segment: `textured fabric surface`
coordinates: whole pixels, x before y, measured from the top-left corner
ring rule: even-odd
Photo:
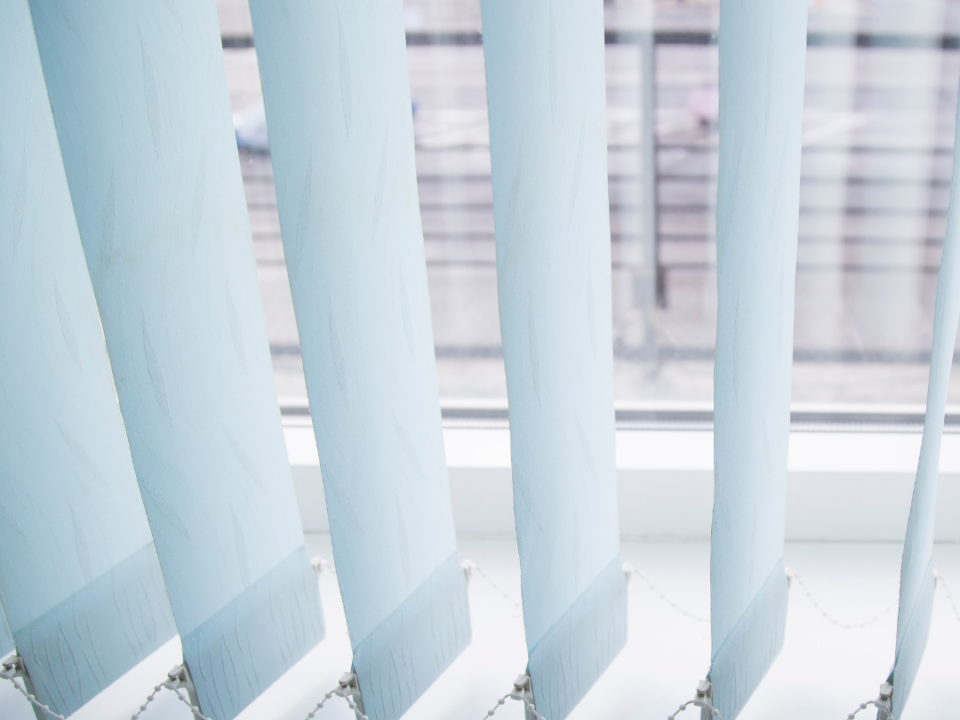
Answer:
[[[717,223],[718,310],[715,370],[715,487],[711,542],[711,629],[713,653],[716,657],[736,632],[753,639],[742,649],[762,654],[740,658],[750,677],[717,671],[716,696],[747,698],[765,674],[782,641],[783,627],[770,620],[779,616],[752,610],[773,568],[781,564],[783,553],[794,314],[807,6],[806,0],[750,0],[720,5],[720,124]],[[733,720],[743,703],[736,701],[734,715],[723,714],[724,720]],[[753,629],[742,623],[759,622]]]
[[[1,659],[13,651],[14,647],[13,639],[3,611],[2,606],[0,606],[0,659]]]
[[[79,230],[97,301],[136,472],[178,630],[185,639],[303,548],[304,542],[281,427],[231,115],[215,7],[212,0],[173,0],[169,2],[94,0],[79,5],[31,2],[30,6]],[[297,622],[305,627],[320,627],[320,610],[314,594],[310,602],[297,604]],[[204,673],[192,667],[201,698],[208,698]],[[264,677],[277,674],[276,658],[264,656]],[[249,690],[258,686],[252,673],[238,680]],[[258,656],[236,660],[261,671]],[[291,665],[299,656],[290,653],[282,659]]]
[[[606,154],[603,5],[572,0],[516,2],[509,0],[483,0],[482,13],[491,148],[499,310],[508,391],[515,520],[520,558],[526,643],[530,653],[549,635],[551,644],[566,642],[553,632],[576,632],[564,619],[587,589],[619,558],[612,380],[611,259]],[[569,711],[580,698],[567,694],[558,678],[542,678],[537,704]],[[597,677],[612,657],[606,650],[622,646],[622,637],[583,647],[597,655],[580,659]],[[562,667],[547,662],[543,672],[558,673]],[[576,683],[580,694],[593,682]]]
[[[174,634],[170,605],[160,574],[137,482],[63,165],[27,0],[0,0],[0,212],[0,549],[0,594],[9,626],[39,696],[60,714],[71,714]],[[0,633],[0,655],[11,649],[6,626]]]
[[[769,574],[766,581],[720,647],[715,649],[708,677],[713,685],[713,704],[720,712],[721,717],[737,717],[761,681],[783,646],[788,602],[789,584],[781,561]]]
[[[401,3],[389,0],[360,3],[317,3],[310,0],[253,0],[251,8],[264,93],[284,252],[296,317],[340,587],[366,712],[379,720],[399,717],[459,653],[470,636],[464,573],[459,569],[441,425],[423,239],[419,212],[412,118]],[[432,607],[439,613],[432,620],[421,615]]]
[[[909,695],[926,644],[933,604],[932,556],[939,462],[946,404],[960,314],[960,201],[957,195],[960,182],[960,154],[955,152],[947,225],[939,274],[934,315],[934,329],[926,412],[922,444],[906,533],[902,562],[895,663],[891,678],[894,687],[893,702],[894,717],[899,717]]]
[[[304,548],[299,548],[215,615],[182,639],[184,659],[191,673],[201,706],[209,717],[219,720],[233,718],[324,637],[324,626],[320,615],[302,610],[319,606],[318,580]]]
[[[35,694],[40,701],[64,715],[69,715],[133,667],[176,633],[154,547],[152,542],[17,632],[15,638],[18,653],[23,660]]]
[[[452,555],[388,617],[355,648],[353,665],[364,702],[364,713],[373,720],[397,720],[442,673],[470,642],[471,634],[468,602],[463,570],[457,555]]]
[[[616,557],[554,625],[546,636],[530,651],[528,669],[531,680],[535,704],[539,713],[547,718],[566,717],[624,647],[627,639],[627,581],[620,558]]]

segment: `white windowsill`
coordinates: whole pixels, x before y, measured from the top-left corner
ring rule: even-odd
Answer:
[[[903,541],[922,435],[913,429],[894,431],[793,431],[790,438],[786,532],[788,540],[857,541]],[[713,496],[713,443],[711,430],[618,429],[616,439],[621,534],[625,539],[704,540],[709,539]],[[502,536],[514,535],[509,430],[501,424],[446,425],[444,435],[456,527],[459,534]],[[312,426],[308,416],[285,420],[284,430],[305,529],[314,532],[328,532],[319,463]],[[960,542],[960,433],[944,433],[941,456],[936,537],[937,541]]]

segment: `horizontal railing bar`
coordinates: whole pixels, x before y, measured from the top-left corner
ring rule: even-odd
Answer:
[[[800,215],[811,216],[849,216],[862,217],[867,216],[944,217],[947,213],[947,208],[908,208],[855,206],[829,207],[805,205],[800,205],[798,209]],[[712,216],[715,210],[715,205],[703,203],[657,203],[658,211],[681,213],[685,215],[708,214]],[[621,205],[617,206],[611,205],[610,209],[623,212],[628,209],[638,211],[642,208],[638,205]]]
[[[960,35],[928,35],[897,33],[847,33],[814,31],[807,34],[807,47],[846,47],[863,49],[952,50],[960,49]],[[478,31],[407,31],[406,36],[407,46],[482,46],[482,34]],[[713,31],[682,31],[658,30],[653,33],[655,45],[705,46],[717,45],[717,33]],[[649,35],[649,31],[629,31],[607,30],[605,34],[605,45],[628,45],[639,44]],[[221,37],[222,47],[230,49],[255,47],[253,35],[230,35]]]
[[[796,431],[887,432],[920,432],[925,419],[923,406],[798,406],[791,410],[791,429]],[[696,430],[713,430],[713,407],[706,403],[701,405],[637,404],[622,404],[614,408],[617,430],[668,430],[673,429]],[[441,416],[446,426],[468,426],[507,427],[510,419],[506,400],[487,401],[441,401]],[[310,418],[310,411],[306,398],[280,398],[281,414],[286,418]],[[960,432],[960,409],[950,408],[945,415],[945,432]]]
[[[939,265],[918,265],[912,266],[860,263],[844,263],[840,264],[828,263],[798,263],[796,267],[797,272],[848,273],[899,273],[924,275],[937,274],[939,270]],[[676,262],[662,261],[658,264],[660,269],[666,271],[687,270],[712,270],[716,268],[716,263],[708,262]]]
[[[858,185],[911,186],[949,188],[951,184],[950,177],[938,178],[910,178],[855,176],[837,176],[801,175],[800,181],[802,185]],[[662,172],[657,175],[658,182],[716,184],[717,178],[716,174],[684,174],[668,172]],[[622,179],[629,179],[639,182],[640,175],[622,176]]]
[[[803,246],[856,246],[879,247],[939,247],[943,245],[943,239],[930,237],[912,238],[887,238],[867,236],[837,236],[825,237],[800,235],[799,244]],[[715,243],[717,238],[714,234],[672,233],[660,233],[658,237],[659,243],[687,243],[692,244]],[[622,234],[617,236],[616,242],[637,242],[643,239],[640,234]],[[432,239],[456,239],[452,235]]]
[[[942,238],[886,238],[850,236],[831,237],[799,236],[799,243],[807,245],[819,245],[918,246],[929,246],[934,247],[942,245]],[[444,232],[426,230],[424,234],[424,240],[432,242],[445,242],[449,241],[490,243],[494,241],[494,232]],[[675,233],[660,233],[658,237],[661,242],[673,242],[702,243],[715,242],[716,238],[713,234]],[[610,240],[615,244],[641,242],[643,237],[640,233],[613,232]],[[281,241],[280,231],[273,232],[257,231],[252,235],[255,243],[272,243]]]
[[[832,145],[818,144],[804,147],[801,152],[806,155],[842,152],[846,153],[867,154],[915,155],[953,155],[953,146],[911,147],[898,146]],[[686,143],[672,143],[662,142],[657,145],[658,152],[682,150],[691,153],[709,153],[714,154],[718,152],[719,146],[715,140],[709,143],[700,142]]]
[[[909,216],[942,217],[946,215],[946,208],[908,208],[851,206],[831,207],[800,205],[799,210],[800,215],[815,216]],[[443,212],[447,211],[493,211],[493,202],[420,202],[421,211]],[[699,203],[658,203],[657,207],[658,211],[681,213],[686,215],[713,214],[715,208],[713,204]],[[642,213],[643,207],[639,204],[633,203],[611,202],[608,207],[611,213],[628,214]],[[274,202],[247,202],[248,210],[272,210],[277,207]]]
[[[930,363],[930,351],[901,351],[846,349],[834,350],[797,348],[794,352],[794,362],[802,363],[884,364],[925,365]],[[614,359],[639,362],[692,361],[712,361],[714,356],[713,347],[699,347],[656,346],[651,348],[626,348],[622,346],[614,349]],[[502,346],[492,345],[439,345],[434,348],[437,359],[502,359]],[[270,344],[271,354],[276,355],[298,356],[301,352],[298,344]],[[953,363],[960,364],[960,353],[955,353]]]

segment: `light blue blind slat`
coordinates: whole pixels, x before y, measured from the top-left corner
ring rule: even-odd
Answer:
[[[0,0],[0,204],[0,549],[0,590],[8,622],[38,698],[61,714],[71,714],[176,633],[139,492],[62,163],[27,0]],[[0,656],[12,649],[6,624],[0,617]]]
[[[925,649],[931,620],[935,582],[932,573],[932,553],[938,472],[945,411],[960,315],[960,198],[960,154],[955,151],[949,211],[937,288],[927,405],[921,450],[908,523],[902,560],[895,663],[890,680],[894,686],[893,703],[894,717],[900,717],[910,692]]]
[[[625,579],[620,563],[616,490],[612,377],[611,257],[607,183],[603,5],[572,0],[483,0],[482,13],[492,160],[499,307],[509,401],[515,514],[520,557],[525,628],[535,703],[539,712],[552,720],[564,719],[627,641]]]
[[[232,123],[215,7],[211,0],[129,1],[91,0],[82,4],[54,4],[37,0],[31,8],[80,233],[97,300],[140,487],[183,646],[204,714],[219,720],[232,718],[323,637],[317,584],[307,558],[282,435]]]
[[[339,4],[289,0],[282,6],[267,0],[253,0],[251,7],[264,91],[283,242],[298,326],[339,580],[366,714],[378,720],[397,719],[466,646],[470,638],[465,581],[457,556],[441,428],[423,240],[419,215],[412,118],[401,3],[392,0]]]
[[[0,659],[2,659],[10,653],[14,651],[14,643],[2,606],[0,602]]]
[[[715,490],[711,551],[711,600],[712,660],[710,676],[714,686],[714,703],[724,718],[735,719],[782,646],[788,586],[782,567],[792,351],[807,4],[805,0],[750,0],[720,4],[720,156],[717,207],[718,319],[715,368]]]

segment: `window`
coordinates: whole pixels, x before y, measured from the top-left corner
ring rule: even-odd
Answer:
[[[906,4],[861,4],[822,0],[810,3],[793,384],[794,403],[921,404],[925,400],[936,278],[948,204],[958,75],[957,14],[952,4],[939,0]],[[606,52],[616,397],[620,404],[640,401],[711,402],[716,303],[714,215],[717,162],[717,2],[648,2],[620,1],[606,3]],[[484,69],[479,0],[408,0],[405,9],[421,210],[430,283],[440,393],[445,400],[506,399],[499,331]],[[241,4],[220,1],[227,68],[240,135],[249,146],[241,154],[279,395],[305,397],[295,323],[285,276],[269,159],[256,135],[263,128],[255,54]],[[954,378],[950,401],[960,401],[960,380]]]

